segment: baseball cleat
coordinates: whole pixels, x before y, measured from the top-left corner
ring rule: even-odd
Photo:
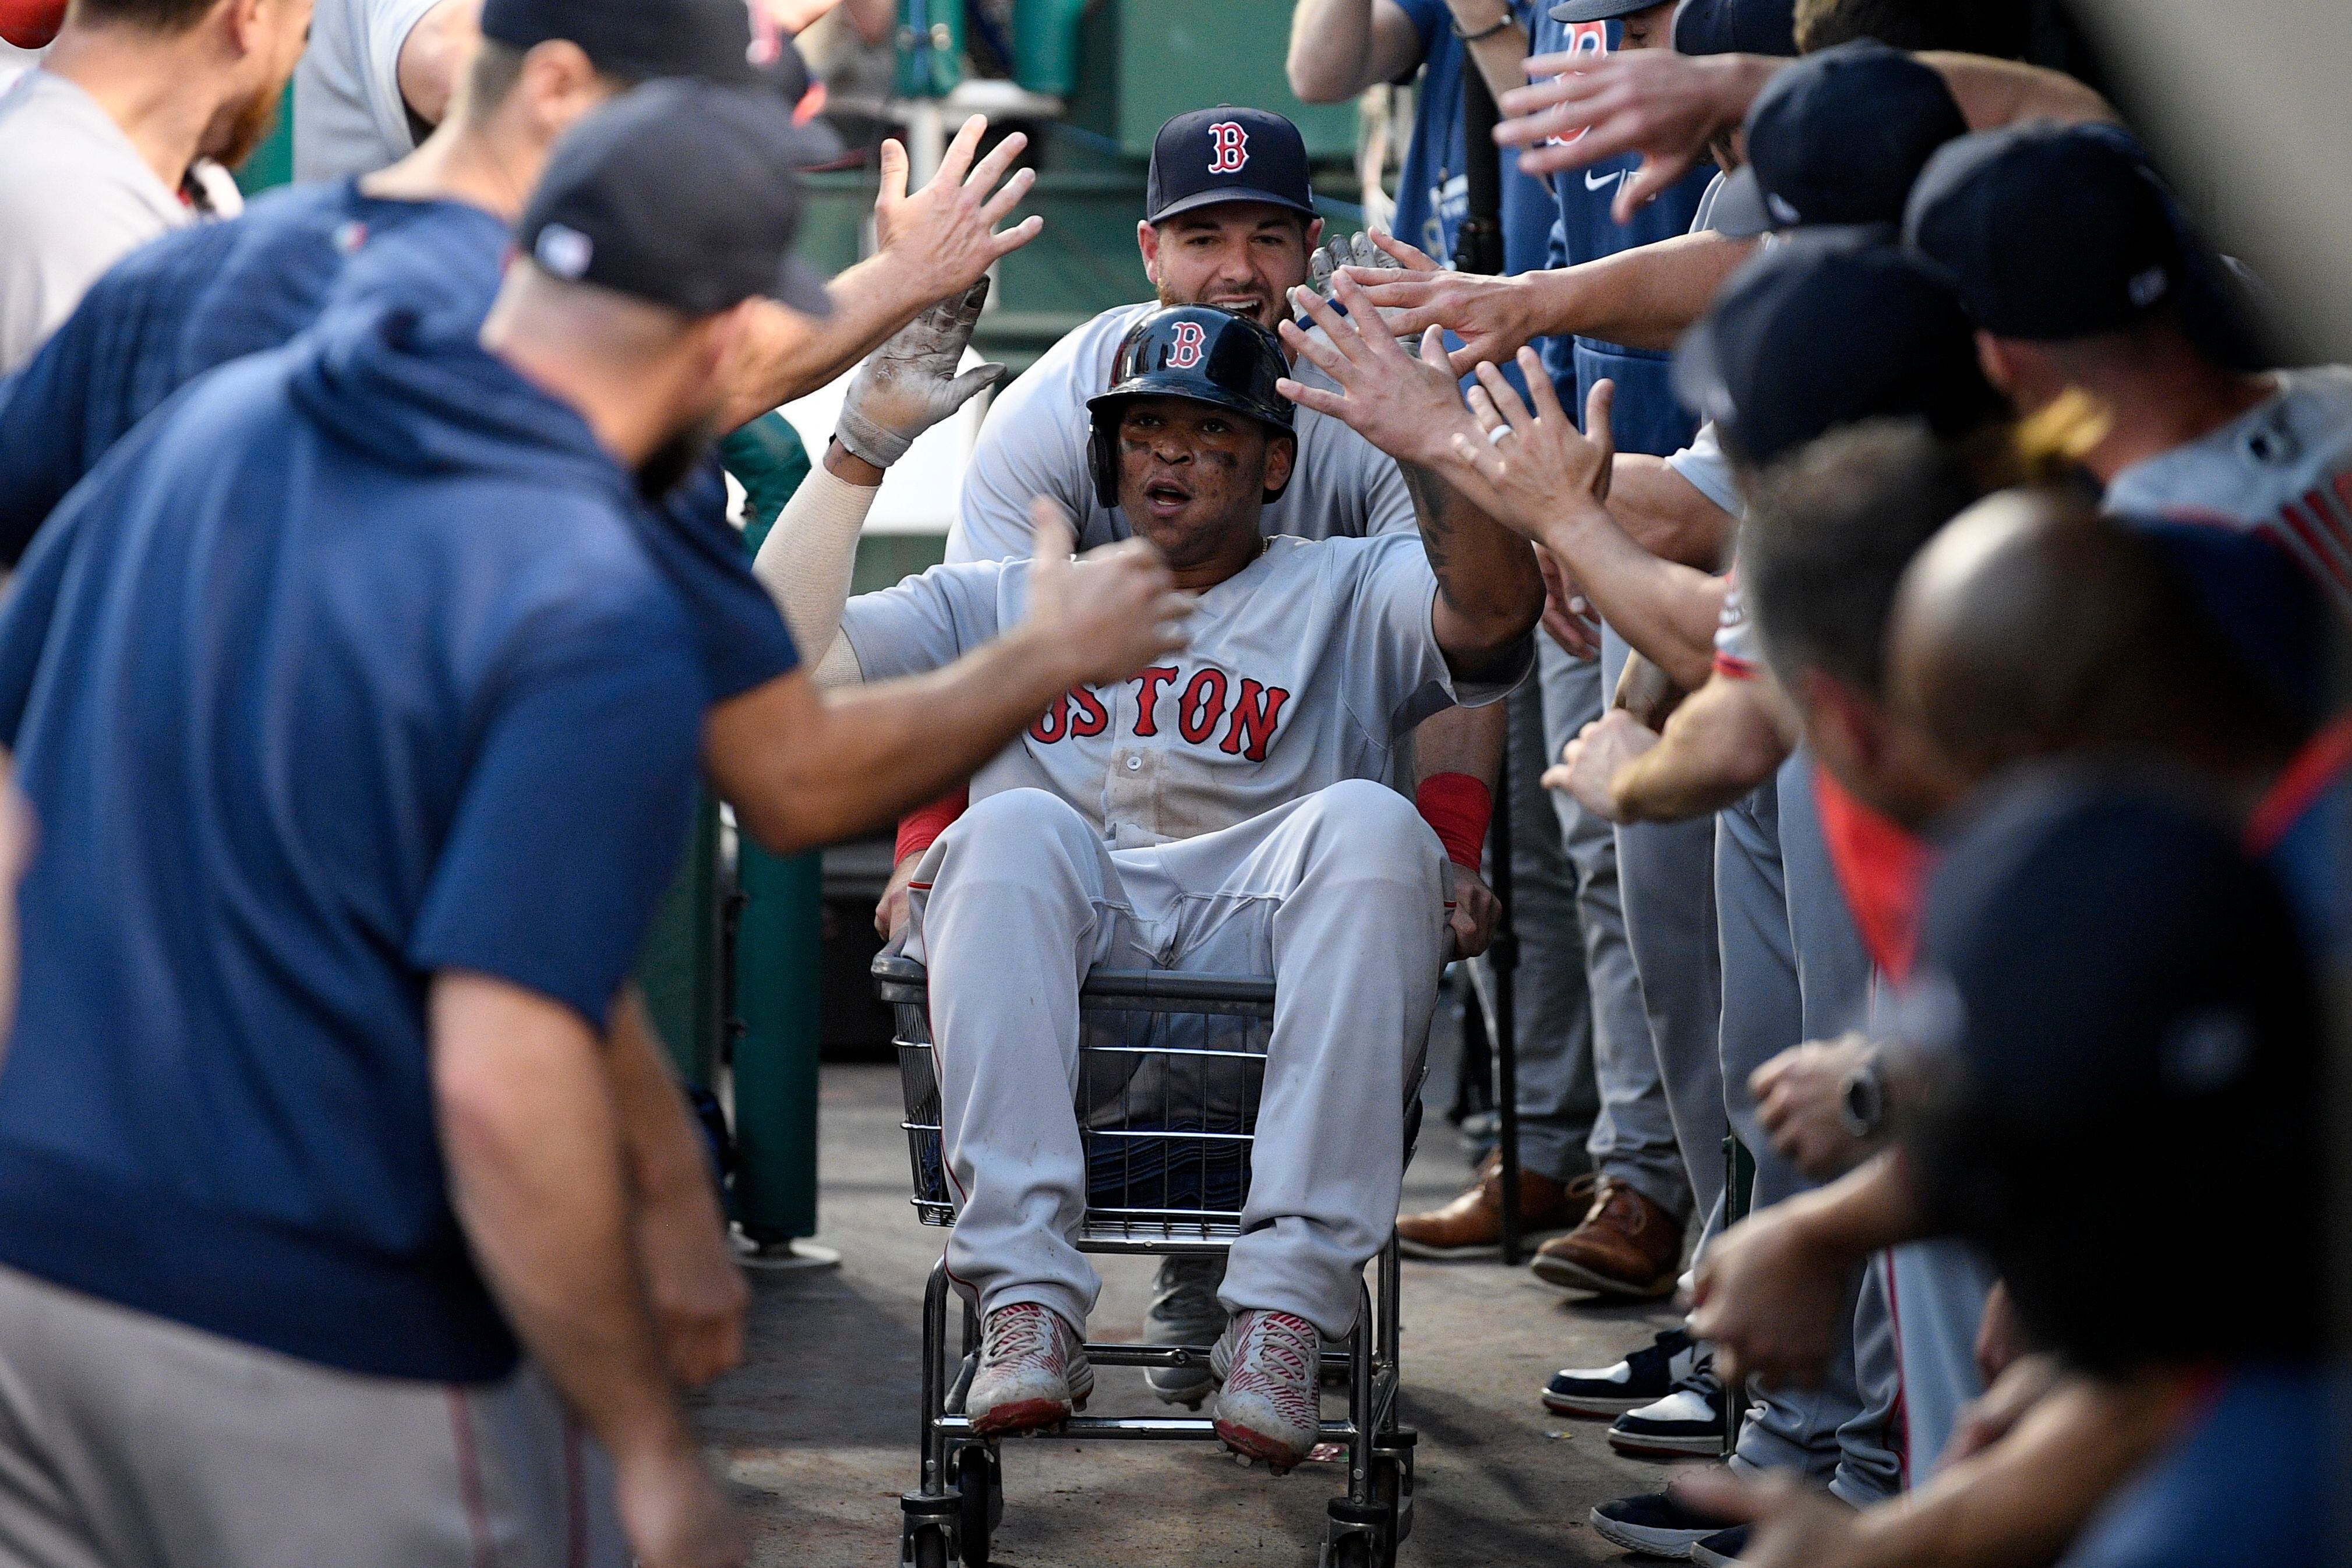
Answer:
[[[1319,1431],[1320,1411],[1318,1372],[1320,1339],[1314,1325],[1293,1314],[1252,1309],[1236,1314],[1212,1352],[1211,1369],[1222,1386],[1212,1408],[1216,1434],[1228,1449],[1242,1457],[1263,1460],[1279,1476],[1304,1461],[1313,1450]]]
[[[1024,1302],[992,1310],[985,1319],[981,1363],[965,1398],[965,1410],[976,1435],[986,1436],[1025,1433],[1057,1426],[1087,1403],[1094,1381],[1078,1333],[1056,1313],[1039,1303]]]

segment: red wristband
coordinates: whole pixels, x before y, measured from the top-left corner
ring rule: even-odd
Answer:
[[[1451,772],[1432,776],[1420,784],[1416,795],[1417,810],[1438,836],[1450,861],[1475,872],[1480,868],[1493,804],[1491,790],[1485,783],[1469,774]]]
[[[969,807],[969,788],[968,784],[904,816],[898,826],[893,863],[928,849]]]

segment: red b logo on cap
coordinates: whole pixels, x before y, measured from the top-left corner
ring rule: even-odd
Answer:
[[[1169,368],[1181,370],[1193,368],[1201,363],[1204,342],[1204,328],[1198,322],[1183,321],[1174,324],[1173,340],[1167,363]]]
[[[1245,129],[1236,121],[1217,122],[1209,127],[1214,154],[1207,168],[1210,174],[1229,174],[1241,172],[1247,161]]]

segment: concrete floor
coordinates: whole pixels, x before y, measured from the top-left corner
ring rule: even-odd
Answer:
[[[842,1250],[842,1267],[820,1272],[755,1272],[748,1363],[701,1398],[698,1417],[755,1526],[755,1563],[810,1568],[895,1563],[898,1494],[913,1482],[921,1289],[942,1233],[918,1226],[908,1205],[908,1170],[895,1068],[833,1066],[824,1076],[822,1241]],[[1401,1559],[1412,1564],[1593,1563],[1622,1560],[1584,1521],[1591,1504],[1661,1483],[1663,1468],[1617,1458],[1603,1440],[1604,1425],[1549,1416],[1535,1396],[1553,1369],[1612,1361],[1674,1320],[1666,1308],[1580,1307],[1517,1268],[1406,1263],[1404,1277],[1404,1420],[1420,1429],[1417,1527]],[[1288,1568],[1315,1563],[1328,1499],[1345,1490],[1340,1465],[1310,1464],[1282,1479],[1239,1467],[1205,1446],[1081,1445],[1041,1439],[1006,1444],[1006,1508],[993,1558],[1019,1568],[1210,1563]],[[1139,1338],[1150,1264],[1137,1260],[1098,1259],[1107,1282],[1092,1337]],[[1433,1119],[1406,1184],[1409,1208],[1444,1200],[1466,1177],[1454,1132]],[[1136,1370],[1103,1370],[1089,1414],[1160,1413]]]

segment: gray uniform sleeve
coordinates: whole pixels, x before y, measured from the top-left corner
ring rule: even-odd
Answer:
[[[875,681],[939,669],[996,635],[1000,628],[1000,587],[1007,566],[994,561],[942,565],[907,579],[892,588],[853,597],[845,608],[841,628],[857,659],[862,679]]]
[[[951,563],[1027,558],[1032,549],[1031,503],[1041,494],[1057,501],[1082,525],[1091,496],[1087,460],[1087,420],[1082,400],[1074,398],[1070,363],[1042,361],[997,396],[983,425],[963,478],[955,517],[948,537],[945,560]]]
[[[1533,663],[1533,641],[1525,638],[1500,680],[1456,683],[1436,638],[1432,617],[1438,585],[1419,540],[1391,535],[1358,542],[1332,542],[1328,581],[1345,633],[1346,703],[1360,728],[1384,742],[1410,730],[1431,714],[1452,705],[1477,707],[1501,700],[1524,679]]]
[[[1711,421],[1700,426],[1689,446],[1666,458],[1666,465],[1721,510],[1736,517],[1744,516],[1745,507],[1729,458],[1723,451],[1716,426]]]
[[[1418,535],[1419,525],[1411,495],[1397,462],[1366,445],[1377,461],[1372,465],[1366,486],[1367,536],[1399,534]]]

